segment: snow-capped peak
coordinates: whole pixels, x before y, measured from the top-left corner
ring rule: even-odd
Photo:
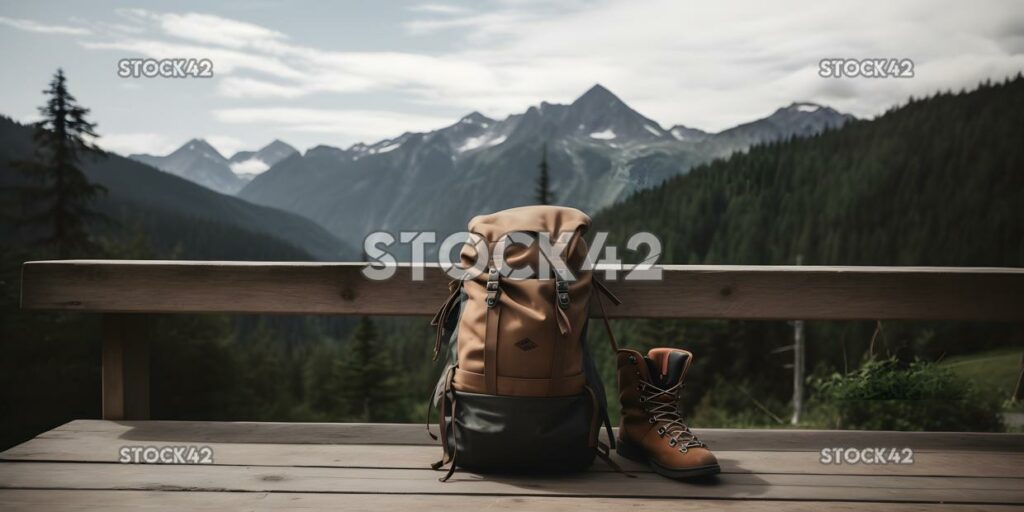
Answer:
[[[485,128],[491,125],[495,121],[478,112],[474,111],[458,120],[460,124],[469,124],[478,125]]]
[[[795,102],[785,109],[794,112],[799,112],[808,113],[817,112],[824,108],[820,105],[814,103],[806,102]]]

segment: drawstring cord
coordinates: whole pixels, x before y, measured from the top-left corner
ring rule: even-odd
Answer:
[[[600,294],[592,293],[596,298],[604,325],[608,334],[610,344],[613,352],[618,352],[618,347],[615,337],[610,325],[606,311],[601,298],[602,293],[610,299],[615,306],[622,305],[622,301],[609,290],[603,282],[594,277],[592,281],[594,285],[593,289],[602,292]]]
[[[435,342],[433,350],[432,360],[436,361],[439,355],[442,343],[444,329],[455,304],[457,303],[461,293],[462,281],[452,281],[449,283],[450,295],[435,314],[430,323],[436,330]]]
[[[447,434],[447,423],[444,408],[444,404],[450,393],[454,376],[455,366],[449,368],[443,397],[441,401],[440,432],[443,454],[442,459],[431,464],[432,469],[437,470],[450,462],[451,466],[445,476],[438,480],[445,483],[453,474],[456,468],[456,458],[458,445],[457,434],[457,428],[452,429],[453,444],[451,455],[448,451]],[[456,420],[457,406],[457,401],[453,393],[451,396],[451,415],[453,424]]]

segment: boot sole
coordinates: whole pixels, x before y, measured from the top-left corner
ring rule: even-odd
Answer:
[[[652,470],[662,476],[673,479],[686,479],[712,475],[720,473],[720,468],[719,464],[715,464],[683,469],[677,469],[667,468],[659,464],[654,460],[646,455],[642,449],[630,443],[619,438],[616,441],[616,452],[621,456],[639,463],[645,464],[652,468]]]

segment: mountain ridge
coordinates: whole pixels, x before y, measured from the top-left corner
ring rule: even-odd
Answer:
[[[609,243],[621,243],[641,227],[662,240],[661,264],[792,265],[799,255],[807,265],[842,265],[1019,266],[1024,263],[1024,217],[1019,213],[1024,197],[1024,153],[1018,149],[1024,130],[1018,115],[1024,105],[1024,77],[1018,76],[1003,83],[983,84],[971,92],[940,93],[893,108],[877,118],[854,122],[811,138],[796,138],[762,146],[696,167],[690,173],[670,179],[657,188],[645,190],[594,215],[594,221],[610,232]]]
[[[275,164],[297,152],[295,148],[278,139],[255,151],[240,151],[228,158],[223,155],[205,139],[194,137],[167,155],[131,154],[127,158],[141,162],[165,172],[181,177],[215,191],[226,194],[235,194],[258,174],[267,170]]]
[[[82,160],[82,167],[89,181],[105,186],[109,193],[97,200],[99,210],[130,226],[139,221],[154,244],[169,251],[180,242],[190,257],[222,259],[246,259],[335,260],[355,257],[359,254],[353,247],[343,243],[314,222],[297,214],[262,205],[251,204],[239,198],[219,193],[183,178],[164,172],[138,161],[108,152],[104,158],[85,156]],[[24,179],[11,165],[12,161],[30,158],[33,153],[32,129],[0,114],[0,185],[15,186]],[[201,141],[194,140],[183,145],[195,144],[194,151],[205,151]]]
[[[813,133],[845,123],[853,117],[829,109],[783,114],[776,112],[738,131],[713,134],[679,125],[668,130],[632,108],[606,88],[597,83],[569,104],[542,103],[497,121],[474,111],[449,125],[433,131],[401,135],[371,143],[356,143],[344,149],[322,144],[283,161],[253,179],[237,195],[248,200],[298,213],[318,222],[344,241],[358,245],[369,231],[423,229],[451,232],[463,229],[472,215],[533,203],[534,178],[543,148],[547,146],[552,188],[558,203],[592,212],[608,206],[638,190],[654,186],[669,177],[686,172],[692,166],[748,148],[752,144]],[[459,202],[436,199],[459,197]]]

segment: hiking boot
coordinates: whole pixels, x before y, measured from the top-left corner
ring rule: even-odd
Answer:
[[[657,473],[670,478],[686,478],[720,473],[720,467],[716,458],[703,442],[697,439],[684,422],[678,402],[684,379],[693,357],[689,351],[670,348],[654,348],[645,356],[635,350],[621,349],[617,351],[618,381],[622,411],[616,449],[619,455],[649,465]]]

